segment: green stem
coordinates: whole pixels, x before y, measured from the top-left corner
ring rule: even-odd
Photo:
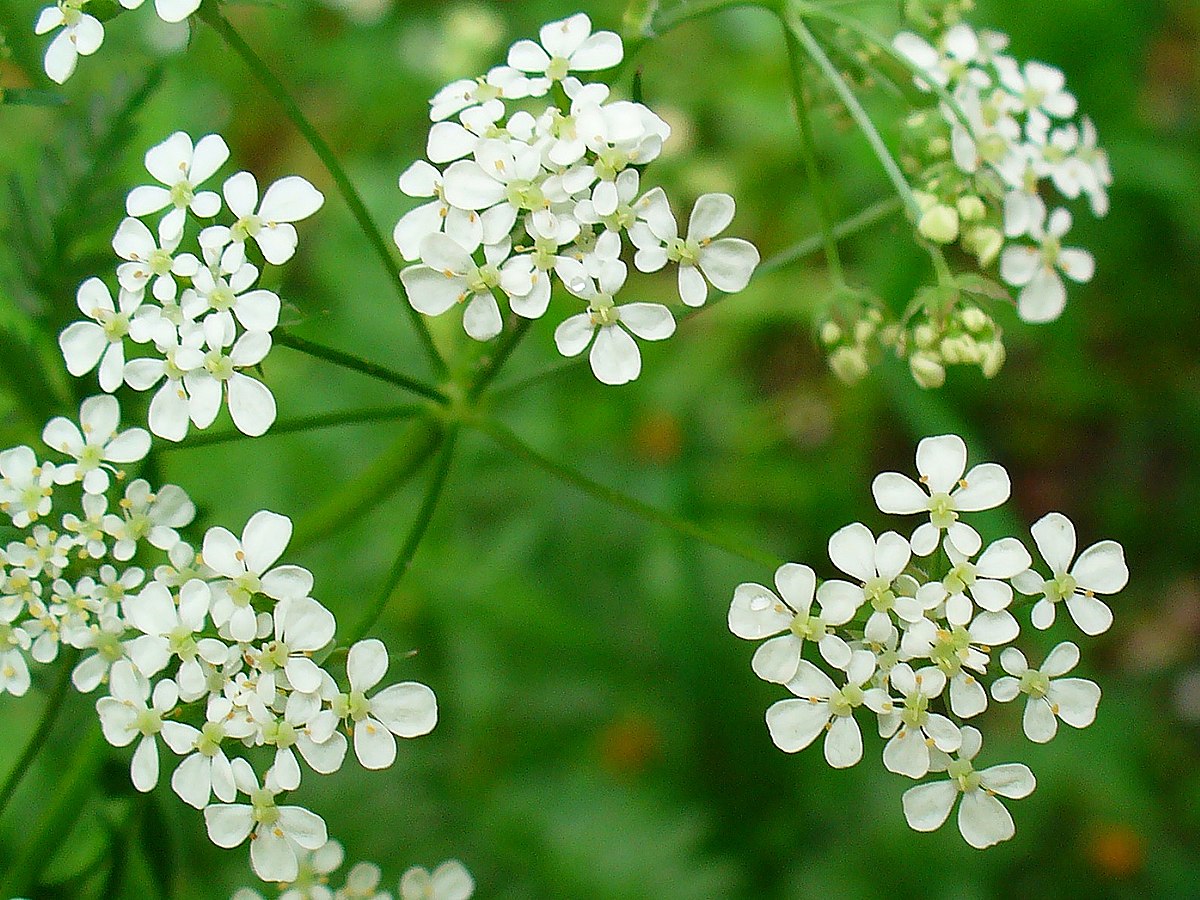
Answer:
[[[901,208],[902,202],[898,196],[890,196],[835,224],[832,228],[833,237],[839,241],[868,228],[892,215]],[[818,251],[823,246],[824,238],[823,234],[815,234],[777,253],[760,265],[755,273],[756,277],[772,272],[788,264]]]
[[[274,343],[306,354],[400,387],[443,405],[450,403],[448,397],[440,390],[417,380],[351,354],[318,344],[299,337],[289,332],[278,330],[273,335]]]
[[[512,330],[508,331],[502,339],[494,354],[486,365],[480,372],[468,391],[468,398],[475,401],[483,391],[496,376],[513,351],[528,332],[532,324],[532,320],[522,319]]]
[[[832,206],[818,162],[810,116],[804,86],[804,72],[800,46],[792,32],[785,27],[784,33],[789,65],[791,85],[800,140],[800,147],[805,167],[816,201],[818,217],[825,254],[831,277],[837,287],[844,286],[845,280],[836,239],[832,227],[833,219]]]
[[[437,348],[424,317],[411,306],[398,276],[398,270],[387,241],[372,220],[365,204],[329,145],[320,135],[279,79],[222,14],[214,1],[204,0],[196,15],[211,26],[242,59],[257,80],[278,103],[326,168],[375,255],[385,270],[387,279],[397,294],[403,308],[409,316],[431,365],[438,377],[446,377],[446,365]]]
[[[306,416],[276,422],[262,438],[350,425],[410,419],[428,411],[428,407],[421,404],[405,404],[397,406]],[[169,450],[186,449],[234,442],[246,439],[246,435],[235,429],[205,434],[197,434],[176,444],[163,444],[162,449]]]
[[[589,495],[629,512],[642,519],[661,525],[693,539],[717,548],[748,561],[774,569],[783,564],[783,560],[727,537],[710,531],[599,483],[543,454],[527,444],[508,428],[495,420],[484,419],[472,423],[502,446],[540,468]]]
[[[75,753],[68,767],[54,781],[55,792],[50,798],[43,797],[38,807],[43,813],[31,840],[11,863],[0,887],[0,896],[9,897],[28,896],[36,885],[42,873],[79,820],[81,810],[96,783],[96,774],[105,757],[104,744],[100,730],[94,724],[75,736]]]
[[[351,644],[361,639],[375,624],[383,613],[398,585],[410,567],[417,550],[427,530],[445,486],[457,437],[457,426],[451,426],[444,435],[434,470],[416,518],[394,562],[382,588],[362,618],[351,631],[344,643]]]
[[[47,738],[60,712],[70,685],[70,676],[80,653],[76,650],[72,649],[65,652],[61,661],[62,668],[48,695],[42,716],[19,758],[0,787],[0,814],[5,809],[38,754],[44,747]]]
[[[912,190],[899,166],[867,112],[814,36],[804,23],[794,3],[788,2],[782,13],[785,26],[810,56],[834,89],[868,142],[914,222],[919,221],[921,212]]]

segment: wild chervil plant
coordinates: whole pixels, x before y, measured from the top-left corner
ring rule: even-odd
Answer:
[[[650,179],[672,129],[648,104],[620,94],[624,41],[579,13],[548,23],[487,72],[448,83],[430,101],[426,159],[400,165],[399,191],[416,201],[393,227],[400,268],[332,152],[214,0],[156,0],[159,18],[211,25],[290,114],[322,160],[392,282],[441,382],[434,385],[278,330],[283,299],[259,280],[295,254],[300,234],[326,198],[302,176],[286,176],[262,188],[250,171],[225,172],[231,151],[220,135],[174,132],[145,152],[146,178],[111,220],[114,266],[80,283],[75,299],[81,317],[57,338],[68,373],[99,385],[74,414],[47,421],[40,445],[0,452],[0,509],[19,535],[0,549],[0,692],[29,693],[32,665],[66,664],[76,689],[94,695],[101,735],[115,747],[130,747],[129,776],[137,791],[169,790],[197,812],[215,845],[246,850],[253,873],[291,898],[390,898],[373,863],[356,864],[337,890],[328,881],[345,856],[319,814],[300,804],[311,778],[338,773],[351,752],[364,769],[383,770],[439,721],[433,689],[389,677],[389,648],[369,633],[420,544],[445,482],[459,428],[469,426],[585,491],[762,565],[775,560],[617,493],[538,453],[478,403],[532,321],[551,315],[558,351],[587,359],[598,381],[621,386],[642,373],[641,342],[671,338],[680,317],[745,288],[764,266],[754,245],[736,236],[734,197],[707,191],[686,211]],[[965,841],[984,848],[1015,834],[1006,804],[1034,791],[1035,776],[1022,762],[985,765],[988,705],[1023,699],[1023,734],[1040,744],[1096,718],[1100,687],[1070,674],[1082,656],[1076,641],[1062,641],[1035,665],[1019,647],[1023,624],[1046,630],[1062,612],[1085,639],[1106,631],[1114,616],[1104,600],[1129,580],[1121,545],[1103,540],[1078,553],[1072,522],[1052,512],[1032,526],[1033,548],[1014,536],[986,542],[970,518],[1009,501],[1010,477],[994,462],[971,466],[961,438],[942,434],[917,444],[916,477],[887,471],[870,486],[879,511],[906,519],[881,535],[855,522],[829,537],[830,578],[796,562],[776,567],[773,588],[750,582],[736,587],[727,621],[734,635],[757,642],[752,671],[790,693],[765,710],[769,737],[788,754],[821,740],[826,761],[838,769],[863,761],[863,726],[879,731],[884,769],[919,783],[903,793],[902,813],[915,831],[937,830],[954,810]],[[941,386],[949,365],[970,364],[996,376],[1005,354],[993,306],[1009,300],[1025,322],[1051,322],[1066,304],[1066,284],[1092,278],[1092,255],[1069,244],[1069,201],[1086,198],[1094,215],[1106,214],[1111,176],[1094,129],[1053,67],[1006,55],[1007,37],[963,22],[967,2],[906,3],[906,28],[887,40],[831,4],[783,0],[760,4],[778,16],[787,40],[802,155],[825,209],[806,102],[806,80],[819,75],[869,140],[898,194],[859,218],[857,228],[903,207],[936,277],[898,316],[844,274],[837,248],[847,229],[824,219],[820,237],[834,285],[816,328],[834,371],[848,382],[863,377],[883,348],[898,352],[922,387]],[[434,426],[434,476],[384,589],[352,628],[340,628],[311,572],[285,560],[294,529],[288,515],[263,509],[242,522],[200,525],[185,486],[159,483],[140,467],[156,439],[177,443],[214,425],[224,407],[241,435],[266,434],[278,418],[266,363],[274,341],[377,378],[422,399],[395,416],[424,417]],[[895,157],[827,50],[832,28],[867,47],[864,65],[909,86],[902,151]],[[55,32],[44,55],[47,76],[61,84],[99,45],[120,8],[94,0],[63,0],[41,12],[35,32]],[[453,859],[431,870],[411,867],[397,885],[401,899],[465,900],[475,889],[467,869]],[[483,362],[448,365],[423,316],[454,315],[473,340],[499,342]],[[638,43],[729,3],[634,4]],[[683,309],[639,299],[639,287],[668,269]],[[11,873],[4,887],[24,892],[37,884],[37,860]],[[5,803],[39,747],[33,744],[2,791]]]

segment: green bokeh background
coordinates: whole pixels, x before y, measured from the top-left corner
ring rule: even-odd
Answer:
[[[1025,523],[1058,509],[1077,522],[1082,546],[1107,537],[1124,544],[1132,573],[1110,633],[1085,643],[1082,670],[1105,690],[1096,725],[1035,747],[1020,734],[1018,709],[994,705],[984,718],[985,762],[1027,761],[1040,781],[1032,797],[1012,804],[1017,838],[985,853],[969,849],[951,824],[932,836],[908,830],[899,803],[908,782],[883,770],[873,734],[859,767],[832,772],[816,748],[789,757],[772,746],[761,717],[784,692],[753,678],[750,646],[725,630],[727,602],[739,581],[769,582],[771,572],[604,506],[467,431],[429,535],[376,632],[393,651],[392,679],[419,679],[437,690],[442,720],[430,737],[404,743],[392,770],[365,774],[352,759],[336,778],[306,777],[298,800],[322,814],[352,859],[379,861],[392,888],[406,866],[459,856],[477,877],[480,898],[1200,897],[1200,313],[1200,6],[1190,0],[989,0],[973,19],[1011,33],[1014,54],[1056,63],[1099,130],[1116,175],[1111,216],[1097,223],[1079,209],[1077,240],[1097,255],[1097,278],[1072,292],[1062,320],[1036,328],[1004,315],[1010,361],[994,381],[954,371],[944,391],[923,393],[895,366],[850,389],[829,376],[811,338],[810,320],[829,283],[817,256],[785,268],[683,325],[669,343],[644,348],[645,374],[631,387],[607,389],[581,365],[502,403],[500,416],[533,445],[606,484],[830,576],[826,537],[850,520],[885,527],[869,496],[870,477],[884,468],[908,470],[917,438],[953,430],[967,437],[973,460],[998,460],[1012,472],[1014,514]],[[75,316],[74,289],[89,274],[111,272],[110,239],[146,148],[176,129],[225,135],[235,164],[267,181],[295,171],[319,185],[329,200],[317,219],[301,225],[300,254],[273,279],[297,333],[422,377],[428,375],[409,324],[326,174],[289,122],[209,29],[197,25],[186,53],[160,54],[165,37],[144,9],[111,22],[104,47],[66,85],[64,108],[0,106],[0,171],[26,203],[0,193],[0,446],[35,442],[48,415],[70,413],[95,384],[63,375],[52,339]],[[411,206],[395,179],[424,150],[427,98],[443,83],[498,63],[507,44],[578,8],[558,1],[387,4],[366,22],[311,1],[229,11],[329,139],[384,230]],[[780,30],[767,13],[745,9],[687,25],[645,47],[637,58],[645,99],[675,125],[674,147],[650,171],[683,210],[699,193],[724,189],[739,198],[734,229],[770,255],[815,231],[815,208],[797,155]],[[377,590],[416,511],[425,478],[397,486],[387,461],[412,434],[411,425],[360,426],[154,455],[158,478],[184,485],[202,508],[197,527],[240,525],[261,507],[287,513],[311,540],[288,555],[317,574],[317,596],[348,626]],[[163,787],[147,800],[128,788],[128,751],[114,751],[94,790],[78,797],[78,822],[47,867],[46,897],[98,896],[113,828],[132,815],[142,825],[125,845],[121,897],[159,896],[165,869],[172,898],[222,897],[251,880],[245,849],[223,853],[208,843],[201,818]],[[283,417],[404,401],[387,387],[280,348],[265,365]],[[74,698],[0,826],[0,870],[37,824],[81,734],[96,727],[91,698]],[[852,276],[900,308],[929,272],[898,215],[844,245]],[[889,187],[861,137],[818,95],[819,150],[842,216],[886,196]],[[0,85],[43,87],[33,1],[0,0],[9,57],[0,63]],[[0,772],[7,771],[37,719],[52,672],[41,671],[26,698],[0,697]],[[553,364],[552,328],[571,308],[561,297],[508,363],[501,384]],[[162,77],[140,113],[112,127],[113,111],[159,65]],[[455,355],[477,353],[452,315],[433,323],[438,340]],[[640,298],[670,300],[674,281],[667,275],[630,278]],[[599,27],[620,28],[623,3],[581,3]],[[1028,640],[1035,657],[1074,630],[1065,622]],[[895,20],[891,4],[863,4],[861,13],[884,27]],[[373,502],[349,522],[337,511],[365,496]],[[893,123],[898,107],[884,95],[871,108]]]

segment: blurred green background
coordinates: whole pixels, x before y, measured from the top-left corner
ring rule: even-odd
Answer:
[[[1084,644],[1083,671],[1105,690],[1096,725],[1036,747],[1021,736],[1016,704],[986,713],[986,762],[1027,761],[1040,782],[1032,797],[1012,805],[1017,838],[985,853],[969,849],[951,823],[932,836],[909,831],[899,803],[908,781],[883,770],[873,734],[859,767],[832,772],[816,748],[788,757],[770,743],[762,712],[787,692],[758,682],[748,668],[753,646],[728,634],[724,620],[734,585],[773,573],[598,504],[471,431],[463,435],[447,492],[413,566],[376,631],[393,652],[392,679],[421,679],[437,691],[442,718],[432,736],[403,743],[395,768],[366,774],[351,760],[336,778],[307,776],[298,800],[322,814],[353,860],[379,861],[391,886],[407,866],[459,856],[478,879],[480,898],[1200,897],[1200,205],[1200,6],[1191,0],[982,1],[973,21],[1010,32],[1014,54],[1058,64],[1110,153],[1116,179],[1107,220],[1077,215],[1079,242],[1097,255],[1096,280],[1073,290],[1063,319],[1038,328],[1004,317],[1010,360],[994,382],[954,371],[945,390],[925,394],[894,366],[849,389],[826,372],[809,322],[829,283],[818,257],[799,261],[683,325],[669,343],[644,348],[644,375],[631,387],[606,389],[581,365],[503,402],[501,417],[534,445],[606,484],[831,576],[826,537],[853,519],[885,527],[869,496],[870,477],[886,467],[909,471],[916,439],[950,429],[966,436],[974,460],[998,460],[1012,472],[1016,513],[1027,523],[1055,509],[1076,521],[1082,546],[1110,537],[1124,544],[1132,573],[1110,633]],[[52,339],[75,315],[74,290],[87,275],[112,272],[111,240],[126,189],[143,181],[143,150],[176,129],[220,132],[261,183],[296,171],[320,186],[329,199],[318,219],[301,225],[301,252],[275,278],[296,333],[426,377],[409,325],[325,172],[278,108],[208,28],[197,25],[186,53],[169,50],[187,36],[142,11],[112,21],[102,51],[80,63],[61,108],[0,106],[0,296],[0,446],[35,442],[48,415],[73,412],[95,382],[65,378]],[[396,176],[424,151],[428,97],[445,81],[486,70],[513,41],[578,8],[557,0],[433,3],[299,2],[229,9],[231,18],[281,76],[337,152],[384,230],[413,204],[396,190]],[[687,25],[644,47],[637,58],[645,100],[672,122],[676,137],[649,174],[683,209],[705,191],[728,190],[739,200],[734,229],[770,255],[816,230],[815,210],[795,146],[781,33],[767,13],[745,9]],[[154,455],[157,477],[184,485],[202,508],[196,528],[240,525],[260,507],[287,513],[310,540],[288,556],[317,573],[317,596],[348,626],[379,586],[418,506],[424,478],[399,486],[388,461],[413,432],[401,424],[360,426]],[[95,896],[114,822],[136,816],[120,897],[157,896],[156,866],[177,898],[221,897],[252,880],[245,848],[223,853],[208,843],[201,817],[167,791],[141,799],[128,787],[128,751],[115,751],[48,870],[47,897]],[[384,386],[280,348],[265,365],[283,417],[405,401]],[[929,274],[899,215],[844,245],[852,275],[900,308]],[[75,698],[0,826],[0,863],[23,844],[83,730],[96,728],[91,698]],[[819,101],[820,152],[843,217],[887,195],[888,185],[859,135]],[[0,85],[44,87],[33,0],[0,0]],[[8,769],[37,718],[52,672],[40,671],[27,698],[0,697],[0,772]],[[509,361],[501,385],[555,362],[552,328],[570,308],[560,299]],[[433,323],[439,340],[455,354],[474,353],[453,314]],[[670,302],[672,277],[631,277],[633,292]],[[620,28],[623,3],[582,3],[599,27]],[[863,4],[862,14],[884,27],[896,20],[892,4]],[[122,108],[144,85],[150,99],[131,117]],[[1061,621],[1032,655],[1074,632]],[[871,107],[894,122],[898,108],[884,97]]]

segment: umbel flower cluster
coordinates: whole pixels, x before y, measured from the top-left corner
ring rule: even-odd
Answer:
[[[194,519],[195,507],[182,488],[129,478],[118,465],[136,464],[150,449],[150,435],[140,427],[121,430],[118,400],[101,394],[83,401],[78,423],[59,417],[48,423],[42,436],[53,460],[24,445],[0,453],[0,509],[22,536],[0,549],[0,690],[22,696],[30,686],[29,662],[52,663],[66,647],[79,656],[70,679],[79,692],[102,691],[96,707],[105,739],[116,747],[135,745],[129,769],[136,789],[149,792],[159,783],[164,745],[178,761],[169,781],[179,798],[204,813],[209,835],[221,847],[234,848],[250,837],[253,869],[263,880],[290,881],[297,877],[298,853],[327,843],[325,823],[314,812],[282,801],[302,783],[301,761],[314,772],[329,775],[342,767],[351,736],[358,761],[368,769],[385,769],[396,759],[396,737],[416,737],[432,730],[438,713],[431,689],[412,681],[377,689],[389,666],[386,648],[374,638],[350,646],[340,683],[322,659],[332,649],[337,622],[313,596],[314,577],[301,566],[279,563],[293,532],[289,518],[266,510],[253,514],[239,536],[220,526],[207,529],[197,547],[179,534]]]
[[[590,365],[599,381],[617,386],[639,377],[641,354],[634,339],[663,340],[675,332],[675,318],[664,304],[617,301],[629,273],[624,251],[632,250],[633,265],[641,272],[656,272],[669,265],[676,267],[680,299],[691,308],[705,304],[710,284],[721,292],[743,290],[760,260],[756,248],[744,239],[718,237],[732,222],[736,204],[727,194],[705,194],[697,200],[683,235],[662,188],[644,189],[641,169],[659,156],[671,128],[642,103],[612,99],[607,84],[585,83],[570,73],[611,69],[623,59],[622,41],[614,32],[593,32],[588,16],[583,13],[542,26],[539,42],[520,40],[509,49],[507,62],[481,77],[452,82],[432,97],[427,155],[404,172],[399,183],[403,193],[426,201],[400,219],[393,235],[404,258],[420,262],[400,273],[414,309],[437,316],[461,304],[465,332],[481,342],[498,336],[503,326],[501,303],[525,319],[538,319],[548,311],[555,278],[586,308],[564,319],[555,331],[556,346],[566,356],[576,356],[591,346]]]
[[[213,424],[224,402],[237,429],[252,437],[265,433],[276,419],[276,404],[269,389],[245,371],[260,364],[271,348],[271,333],[279,321],[281,300],[274,292],[254,287],[261,273],[251,256],[277,266],[291,259],[298,243],[294,223],[314,214],[323,204],[323,195],[301,176],[287,176],[271,184],[260,197],[256,177],[243,170],[224,180],[219,193],[202,188],[228,160],[229,149],[220,135],[210,134],[197,141],[178,131],[146,153],[146,169],[157,183],[133,188],[126,199],[127,218],[120,223],[111,243],[121,261],[115,269],[116,294],[100,277],[89,278],[78,289],[77,306],[86,318],[67,327],[58,338],[69,372],[78,377],[97,369],[100,389],[112,393],[125,384],[139,391],[156,390],[149,406],[149,428],[155,435],[174,441],[184,439],[191,423],[202,430]],[[222,194],[228,209],[227,223],[210,223],[197,232],[187,227],[191,221],[211,222],[223,211]],[[141,347],[139,356],[130,359],[129,344]],[[153,229],[142,219],[161,215]],[[196,252],[184,251],[185,235]]]
[[[977,31],[965,22],[932,22],[926,37],[906,30],[895,37],[894,50],[913,69],[915,86],[935,102],[906,118],[903,159],[920,212],[915,224],[921,237],[938,247],[955,248],[978,269],[956,277],[946,274],[937,285],[921,289],[902,323],[883,326],[877,305],[868,309],[879,321],[866,318],[856,307],[836,303],[821,336],[834,371],[849,382],[865,376],[871,361],[889,347],[908,360],[914,379],[924,387],[941,387],[949,365],[977,365],[989,379],[997,373],[1005,360],[1002,332],[993,315],[994,304],[1014,302],[1020,319],[1030,323],[1047,323],[1060,317],[1067,299],[1066,282],[1090,282],[1096,267],[1090,251],[1069,244],[1073,215],[1065,204],[1084,198],[1095,217],[1107,215],[1112,175],[1094,125],[1087,116],[1077,117],[1078,105],[1060,70],[1039,61],[1023,62],[1006,53],[1009,37],[994,31]]]
[[[333,888],[330,884],[332,874],[342,866],[345,851],[339,842],[331,840],[315,851],[305,851],[300,855],[297,878],[279,885],[280,900],[392,900],[396,896],[401,900],[467,900],[474,895],[475,881],[459,860],[448,860],[431,871],[416,865],[406,871],[400,879],[397,895],[381,889],[382,873],[378,866],[369,862],[358,862],[346,873],[341,887]],[[262,893],[249,888],[241,888],[232,895],[231,900],[264,900]]]
[[[102,12],[92,15],[89,9],[103,4],[93,4],[88,0],[59,0],[51,5],[41,11],[35,25],[35,33],[39,35],[55,32],[44,57],[45,73],[58,84],[65,83],[75,71],[79,56],[90,56],[101,47],[105,34],[103,24],[98,16],[105,16]],[[183,22],[201,6],[201,0],[154,0],[153,4],[156,14],[162,21],[173,24]],[[132,10],[142,6],[145,0],[118,0],[124,10]]]
[[[1010,480],[1002,466],[987,462],[967,469],[967,448],[959,436],[947,435],[922,439],[916,453],[917,481],[895,471],[877,475],[871,490],[882,513],[922,518],[909,537],[892,530],[876,536],[863,523],[848,524],[829,538],[829,557],[842,576],[820,582],[809,566],[788,562],[775,573],[775,590],[751,582],[737,587],[729,612],[729,629],[740,638],[764,641],[753,655],[752,668],[761,679],[784,686],[795,696],[775,702],[765,714],[772,741],[785,752],[800,752],[823,734],[824,759],[835,768],[853,767],[864,756],[861,723],[870,723],[886,741],[881,758],[888,771],[923,782],[905,792],[902,805],[909,825],[919,832],[939,829],[958,801],[958,827],[969,844],[980,849],[1013,837],[1015,823],[998,797],[1021,799],[1035,790],[1034,774],[1020,762],[978,767],[983,733],[967,723],[986,711],[990,698],[1001,704],[1024,698],[1023,729],[1028,740],[1044,744],[1055,736],[1059,721],[1079,729],[1095,719],[1101,689],[1091,681],[1067,676],[1081,658],[1076,642],[1063,640],[1035,667],[1017,646],[1024,618],[1037,630],[1050,628],[1063,605],[1074,630],[1090,638],[1107,630],[1114,617],[1100,596],[1118,593],[1129,579],[1122,548],[1114,541],[1100,541],[1078,554],[1073,524],[1059,512],[1046,515],[1031,528],[1040,563],[1016,537],[1004,537],[986,545],[964,516],[1004,504],[1010,495]]]

